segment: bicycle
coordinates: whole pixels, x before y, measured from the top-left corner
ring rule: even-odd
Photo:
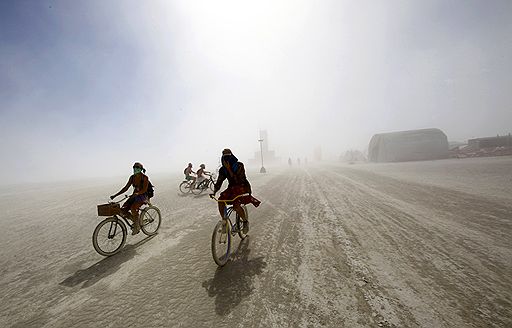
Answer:
[[[234,210],[233,205],[226,206],[223,218],[217,223],[213,231],[211,243],[212,256],[216,264],[221,267],[225,265],[229,259],[230,255],[231,237],[238,233],[239,237],[243,240],[247,237],[247,234],[243,232],[244,222],[236,212],[236,218],[235,223],[231,223],[230,216]],[[212,195],[209,196],[218,202],[224,202],[226,203],[235,201],[239,197],[248,195],[246,194],[242,195],[239,195],[232,200],[219,200]],[[245,205],[241,205],[244,211],[246,220],[248,221],[248,213]],[[225,245],[225,251],[221,245]]]
[[[126,194],[124,198],[116,202],[110,201],[106,204],[98,205],[98,216],[107,216],[107,218],[100,222],[94,230],[92,240],[94,249],[101,255],[106,256],[110,256],[119,252],[126,242],[127,234],[127,225],[133,230],[133,226],[129,221],[122,213],[119,203],[128,197]],[[148,236],[156,235],[161,223],[161,214],[159,209],[150,203],[149,199],[142,205],[139,217],[142,232]]]
[[[191,189],[191,191],[194,195],[198,195],[202,193],[203,191],[208,189],[209,188],[213,193],[214,189],[215,181],[212,174],[211,176],[209,173],[209,179],[205,179],[194,188]]]

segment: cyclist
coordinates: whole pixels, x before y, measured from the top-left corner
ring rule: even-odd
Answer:
[[[193,180],[192,181],[191,188],[193,188],[195,184],[196,178],[191,175],[196,173],[192,170],[192,166],[193,167],[192,163],[188,163],[188,166],[184,169],[185,179],[187,181]]]
[[[228,179],[228,188],[221,193],[219,198],[218,207],[221,218],[223,218],[226,206],[226,202],[219,202],[222,200],[231,200],[238,196],[245,195],[236,199],[233,203],[233,208],[238,214],[244,222],[243,232],[247,233],[249,229],[248,222],[244,211],[240,205],[252,203],[257,208],[261,202],[252,196],[251,186],[246,177],[243,163],[239,162],[237,158],[232,153],[230,149],[224,149],[221,158],[222,167],[220,168],[218,178],[215,184],[214,191],[211,195],[213,198],[218,190],[219,191],[225,179]]]
[[[112,199],[125,192],[133,185],[134,190],[133,193],[123,205],[121,208],[122,215],[128,218],[131,218],[134,223],[132,230],[132,235],[138,234],[140,230],[140,224],[138,210],[148,199],[147,194],[149,182],[149,178],[144,174],[146,171],[142,164],[136,161],[133,166],[133,170],[134,174],[130,176],[126,185],[117,193],[109,197]]]
[[[211,176],[211,172],[205,171],[205,164],[201,164],[200,166],[200,170],[199,168],[196,173],[197,177],[196,179],[197,185],[198,186],[206,179],[205,175],[210,176]]]

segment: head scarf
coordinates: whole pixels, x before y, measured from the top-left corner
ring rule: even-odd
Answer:
[[[139,172],[143,172],[145,173],[146,171],[142,164],[138,162],[136,162],[135,164],[134,162],[133,168],[134,174],[141,173]]]
[[[236,172],[238,169],[238,161],[237,157],[232,154],[230,149],[224,149],[222,153],[221,162],[228,172],[229,175],[233,176],[233,172]]]

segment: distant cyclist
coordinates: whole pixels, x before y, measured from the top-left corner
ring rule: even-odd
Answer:
[[[211,172],[205,171],[205,164],[201,164],[200,166],[200,170],[199,168],[196,173],[197,177],[196,179],[197,185],[198,187],[205,179],[206,181],[206,176],[210,176],[211,174]]]
[[[188,165],[184,170],[185,180],[188,181],[192,180],[192,184],[190,185],[193,187],[195,185],[196,177],[195,177],[191,175],[196,173],[192,170],[193,165],[191,164],[193,163],[188,163]]]
[[[132,219],[134,223],[132,231],[132,236],[140,232],[140,224],[138,210],[148,199],[147,194],[149,183],[148,177],[144,174],[146,171],[142,164],[137,161],[133,166],[133,170],[134,174],[130,176],[126,186],[117,193],[109,197],[112,199],[125,192],[133,185],[134,190],[133,193],[123,205],[121,211],[124,216]]]
[[[226,206],[226,202],[219,202],[222,200],[233,200],[236,196],[245,195],[238,198],[233,202],[233,208],[238,214],[244,222],[244,233],[247,233],[249,228],[248,222],[244,211],[240,205],[252,203],[256,207],[260,206],[260,201],[250,195],[252,194],[251,186],[246,177],[243,163],[239,162],[237,158],[232,153],[230,149],[223,149],[221,161],[222,166],[219,171],[217,182],[215,183],[214,192],[211,196],[215,196],[216,192],[220,190],[225,179],[228,179],[228,188],[221,193],[219,198],[218,207],[221,218],[223,218]]]

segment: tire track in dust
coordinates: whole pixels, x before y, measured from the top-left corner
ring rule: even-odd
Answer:
[[[282,204],[288,203],[293,196],[289,193],[281,191],[286,190],[293,190],[296,179],[281,175],[271,180],[261,191],[263,205],[265,204],[263,212],[258,212],[258,224],[257,229],[251,228],[251,234],[257,236],[254,240],[252,249],[258,250],[256,255],[263,255],[267,265],[263,274],[254,279],[255,291],[247,305],[247,314],[237,326],[242,327],[278,327],[292,325],[296,320],[291,313],[297,313],[296,308],[292,300],[298,298],[298,294],[293,284],[294,270],[296,266],[297,256],[293,251],[289,249],[289,245],[293,245],[293,236],[297,229],[297,225],[285,211],[281,210]]]
[[[341,327],[366,327],[371,324],[379,325],[365,301],[354,272],[354,267],[342,246],[351,242],[332,233],[332,223],[325,220],[322,196],[315,189],[314,179],[302,170],[293,176],[285,175],[276,180],[280,188],[272,192],[272,210],[263,215],[276,217],[265,224],[265,244],[257,244],[257,249],[268,249],[265,258],[267,262],[267,274],[256,279],[255,285],[258,291],[252,298],[247,312],[253,315],[244,319],[239,326],[254,326],[277,327],[286,326],[303,327],[318,326]],[[278,208],[287,208],[287,213]]]
[[[336,179],[329,180],[320,178],[318,182],[324,185],[322,192],[334,215],[344,219],[339,223],[343,230],[343,237],[351,241],[347,246],[353,248],[354,262],[358,277],[366,282],[362,286],[365,301],[374,303],[370,306],[375,310],[385,310],[381,315],[384,319],[380,322],[384,325],[409,326],[423,326],[427,325],[442,326],[444,322],[437,317],[432,315],[433,309],[425,309],[425,304],[419,302],[417,292],[409,282],[406,274],[401,275],[392,281],[381,278],[394,270],[386,260],[387,253],[394,257],[401,256],[395,247],[391,249],[389,245],[382,244],[381,240],[389,240],[397,231],[404,232],[408,228],[401,226],[395,227],[382,220],[398,215],[391,210],[391,214],[386,214],[390,209],[380,211],[377,205],[384,200],[367,193],[362,193],[341,175]],[[338,194],[341,191],[351,194],[340,201]],[[395,290],[400,290],[403,296],[408,295],[405,299],[397,296]],[[389,313],[397,320],[388,320]],[[368,199],[376,199],[369,203]],[[375,248],[373,243],[380,246]],[[375,261],[376,256],[379,260]]]
[[[357,311],[361,314],[361,321],[366,325],[371,325],[383,327],[404,326],[418,325],[411,314],[405,309],[399,312],[395,311],[396,301],[389,296],[387,292],[378,286],[375,276],[367,263],[367,255],[355,236],[346,226],[344,222],[350,213],[346,211],[339,211],[340,207],[347,204],[353,196],[350,191],[343,188],[331,188],[332,181],[330,172],[324,172],[317,170],[314,179],[310,174],[311,182],[311,188],[316,195],[325,225],[329,227],[330,233],[335,241],[335,254],[345,254],[345,259],[355,285],[355,295],[358,301]],[[335,195],[333,200],[329,195]]]

